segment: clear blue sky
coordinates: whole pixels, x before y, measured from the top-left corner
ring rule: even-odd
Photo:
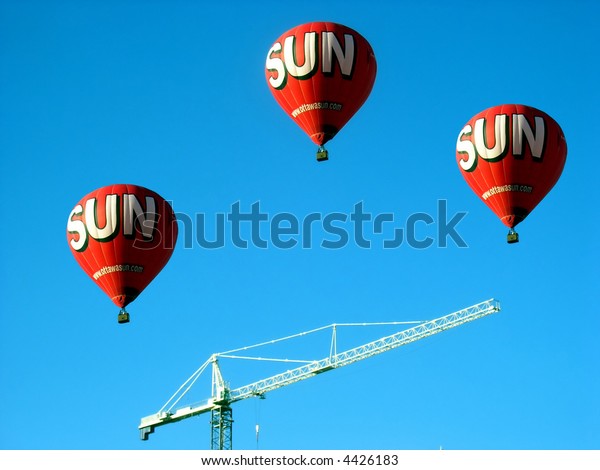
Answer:
[[[596,1],[406,2],[299,1],[228,4],[187,1],[0,1],[0,172],[1,246],[0,347],[0,449],[208,449],[209,427],[206,415],[158,429],[146,443],[138,439],[139,418],[156,412],[186,378],[212,354],[333,323],[431,319],[495,296],[502,302],[502,312],[420,342],[273,392],[265,399],[234,403],[234,449],[256,449],[255,424],[260,424],[260,449],[547,449],[600,449],[600,321],[597,301],[599,274],[597,189],[598,179],[600,5]],[[170,263],[130,307],[131,324],[117,325],[117,308],[83,272],[70,254],[65,235],[67,218],[74,205],[91,190],[114,183],[138,184],[154,190],[195,221],[182,233]],[[278,108],[263,77],[266,52],[282,33],[299,24],[322,20],[339,22],[358,30],[373,45],[379,72],[370,99],[328,147],[331,161],[317,164],[314,143]],[[519,228],[520,244],[505,243],[506,228],[466,185],[455,163],[455,138],[470,116],[501,103],[525,103],[549,113],[564,129],[569,150],[563,175],[553,190]],[[417,237],[437,239],[430,248],[383,248],[383,234],[368,233],[372,247],[357,247],[349,221],[350,243],[336,250],[320,247],[320,240],[336,238],[317,230],[312,248],[237,248],[228,237],[223,249],[205,250],[193,239],[199,228],[194,214],[205,214],[209,237],[217,214],[229,212],[236,202],[247,213],[256,201],[269,217],[286,211],[301,220],[309,214],[351,213],[358,202],[371,214],[391,213],[400,228],[413,213],[436,214],[439,200],[446,200],[448,215],[466,212],[456,229],[469,247],[439,246],[435,224],[418,226]],[[233,388],[269,374],[260,363],[244,363],[242,368],[222,366]],[[328,354],[327,338],[298,344],[294,355],[317,359]],[[387,334],[389,330],[346,331],[348,347]],[[194,398],[208,398],[211,385],[199,383]]]

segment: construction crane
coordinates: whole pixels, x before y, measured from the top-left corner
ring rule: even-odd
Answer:
[[[211,355],[209,359],[189,377],[157,413],[142,418],[139,427],[141,439],[146,441],[155,428],[206,413],[211,413],[211,449],[232,449],[232,403],[252,397],[264,398],[265,394],[271,391],[350,364],[422,339],[500,311],[500,303],[494,298],[469,307],[430,321],[345,324],[334,324],[286,337]],[[306,362],[301,366],[232,390],[224,380],[218,362],[219,358],[249,359],[268,360],[263,358],[254,358],[232,355],[240,351],[271,344],[322,330],[332,328],[332,338],[329,356],[319,360],[307,361],[294,361],[286,359],[272,359],[283,362]],[[336,346],[336,331],[338,326],[356,326],[402,324],[417,323],[415,326],[357,347],[338,353]],[[212,365],[212,393],[210,398],[195,404],[174,409],[209,365]]]

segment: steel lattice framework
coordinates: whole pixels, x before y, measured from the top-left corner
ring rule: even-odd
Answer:
[[[232,415],[230,405],[235,402],[252,397],[262,397],[268,392],[343,366],[371,357],[408,344],[500,311],[500,303],[496,299],[491,299],[430,321],[418,322],[394,322],[385,324],[418,323],[416,326],[345,351],[340,353],[336,352],[335,342],[336,328],[347,324],[335,324],[283,338],[222,353],[215,353],[187,380],[157,413],[143,418],[139,426],[142,440],[146,440],[156,427],[175,422],[204,413],[211,412],[211,449],[231,449]],[[321,330],[326,328],[332,328],[333,332],[330,356],[319,360],[309,361],[301,366],[238,388],[230,389],[223,379],[218,363],[219,358],[233,358],[252,359],[233,355],[232,353],[277,342]],[[202,402],[173,410],[177,404],[188,392],[209,364],[212,364],[212,396]],[[374,323],[364,323],[352,325],[367,326]]]

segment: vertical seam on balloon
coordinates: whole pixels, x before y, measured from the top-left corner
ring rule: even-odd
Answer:
[[[100,257],[101,254],[103,258],[102,244],[94,238],[94,244],[100,248],[99,253],[95,250],[90,251],[95,264],[95,269],[97,270],[101,269],[101,265],[103,261]],[[96,281],[107,295],[111,292],[107,289],[108,286],[106,281],[100,276]],[[97,210],[98,199],[98,192],[101,192],[102,188],[101,188],[92,193],[96,200],[96,206],[95,210]],[[86,219],[88,218],[87,209],[86,207],[85,215]],[[87,207],[87,200],[86,205]],[[87,219],[86,224],[87,226]],[[95,213],[94,216],[95,219]]]
[[[520,180],[514,183],[522,184],[529,181],[536,181],[535,190],[539,195],[540,187],[540,179],[536,177],[539,172],[539,169],[533,160],[533,155],[531,151],[531,146],[529,146],[530,152],[530,157],[531,161],[527,162],[524,162],[523,167],[527,169],[527,173],[522,175],[519,171]],[[525,119],[531,124],[535,124],[535,116],[538,114],[539,110],[529,107],[525,107],[525,105],[518,105],[514,113],[525,114]],[[528,197],[529,201],[528,207],[525,209],[529,212],[542,201],[540,199],[536,201],[537,197],[533,194]],[[545,132],[549,131],[548,121],[542,116],[546,127]],[[534,121],[528,121],[527,116],[531,114]],[[523,146],[522,150],[524,159],[526,158],[525,149]],[[545,137],[547,143],[548,136],[547,134]],[[522,200],[525,197],[521,196]],[[540,163],[544,166],[542,162]]]
[[[119,233],[115,238],[113,243],[107,243],[107,251],[112,252],[112,259],[115,263],[119,259],[117,255],[117,241],[121,238]],[[119,295],[120,289],[117,280],[116,282],[117,276],[113,275],[109,277],[113,288],[113,294]],[[118,193],[117,204],[117,215],[118,219],[124,215],[119,213],[119,206],[123,204],[123,195]],[[111,194],[115,192],[116,185],[112,185],[110,191]],[[123,229],[120,226],[119,220],[117,220],[117,229]],[[127,186],[125,185],[125,192],[127,192]],[[110,298],[114,303],[113,297]]]
[[[94,261],[96,271],[100,270],[106,262],[104,254],[104,243],[94,239],[94,244],[99,247],[99,251],[97,254],[95,250],[91,249],[90,254]],[[110,287],[110,283],[107,275],[101,276],[97,279],[93,277],[95,273],[91,273],[93,279],[106,294],[110,297],[111,290]],[[93,195],[96,200],[95,210],[97,211],[99,200],[98,193],[102,193],[104,188],[100,188],[90,194]],[[85,212],[85,217],[88,218],[87,211]],[[95,217],[96,213],[93,216],[96,224]],[[105,200],[106,202],[106,195],[104,195]]]
[[[493,168],[490,163],[487,159],[483,159],[480,154],[479,158],[483,160],[482,164],[485,162],[484,166],[487,171],[483,171],[481,172],[483,180],[487,189],[490,189],[492,184],[496,186],[496,181],[494,177]],[[489,117],[493,108],[489,108],[483,112],[483,118],[485,121],[485,128],[482,132],[485,142],[484,144],[487,148],[487,140],[486,135],[488,131],[489,121]],[[502,206],[497,203],[496,195],[493,195],[488,198],[489,204],[494,212],[499,216],[499,210]],[[480,192],[479,196],[483,199],[483,194],[484,193]],[[487,178],[488,174],[491,180]],[[475,135],[475,139],[477,138]]]
[[[508,204],[509,198],[508,192],[504,191],[497,194],[498,198],[497,201],[498,201],[497,205],[498,209],[504,216],[509,205]],[[494,182],[494,186],[499,187],[499,182],[496,177],[496,173],[491,165],[498,163],[500,168],[501,168],[503,177],[502,181],[507,181],[506,169],[505,164],[506,160],[506,156],[498,162],[492,162],[490,166],[492,169],[491,175]],[[505,113],[505,106],[501,105],[499,113],[495,113],[494,120],[494,145],[499,145],[496,141],[495,122],[496,116],[501,115]],[[498,137],[503,136],[502,131]],[[505,143],[508,145],[509,141]]]
[[[117,255],[117,242],[120,238],[118,233],[112,243],[103,243],[103,252],[106,262],[107,254],[112,254],[112,261],[115,262],[119,259]],[[114,295],[118,296],[121,291],[117,276],[112,273],[111,274],[108,279],[112,287],[113,296],[111,296],[111,300],[112,300],[114,304]],[[119,206],[123,204],[123,199],[122,194],[118,194],[119,192],[115,189],[118,185],[111,185],[109,193],[112,194],[117,192],[117,216],[121,215],[119,210]],[[117,220],[117,229],[121,229],[119,220]]]
[[[508,117],[509,127],[507,135],[511,137],[508,140],[507,145],[509,146],[506,157],[502,160],[504,181],[508,184],[521,183],[520,181],[514,181],[512,172],[508,173],[507,172],[514,162],[514,156],[512,147],[515,136],[513,134],[514,128],[513,115],[518,113],[518,106],[513,104],[509,105],[503,106],[503,113],[505,107],[510,109],[507,111]],[[505,205],[511,210],[509,215],[516,216],[514,208],[514,204],[511,203],[512,199],[512,193],[507,190],[505,198]],[[516,221],[516,217],[513,217],[512,227],[518,224],[521,220]]]
[[[291,83],[288,83],[290,94],[292,99],[289,114],[293,121],[304,131],[304,127],[301,123],[307,119],[307,112],[298,114],[297,117],[294,118],[292,114],[294,108],[298,108],[301,103],[304,99],[304,96],[302,92],[302,88],[301,81],[294,77],[293,79],[299,90],[299,95],[296,93],[295,86],[291,86]],[[296,27],[289,32],[296,38],[299,27]],[[281,95],[286,102],[290,103],[283,92]],[[295,48],[297,45],[295,42]],[[284,49],[284,55],[285,53],[285,47]]]
[[[317,74],[322,73],[322,69],[320,73],[319,70],[321,64],[318,62],[320,57],[322,62],[322,53],[321,56],[318,52],[320,46],[322,52],[323,49],[322,40],[322,35],[319,34],[320,31],[316,31],[316,45],[317,51],[315,59],[317,62],[316,64]],[[320,132],[324,130],[321,127],[322,123],[318,112],[309,111],[311,121],[313,125],[313,131]],[[316,84],[317,80],[310,79],[310,83],[312,88],[312,96],[315,101],[317,101],[317,91]],[[317,23],[319,25],[317,29],[323,30],[323,28],[327,29],[327,26],[321,23]],[[315,23],[312,23],[309,29],[312,31]],[[315,52],[311,50],[311,54]],[[312,141],[312,135],[311,138]]]
[[[507,202],[509,195],[507,191],[503,191],[505,192],[498,193],[498,198],[500,209],[503,215],[504,216],[508,210]],[[502,181],[505,182],[507,181],[506,176],[506,168],[504,165],[506,162],[506,155],[503,159],[498,162],[499,166],[502,170]],[[504,114],[506,106],[501,104],[500,108],[500,112],[496,113],[496,116]],[[492,170],[492,177],[494,180],[494,186],[499,186],[498,181],[496,178],[496,173]],[[494,140],[496,137],[495,124],[495,117],[494,120]],[[496,162],[492,162],[492,164],[496,164]],[[505,144],[508,145],[509,141]],[[496,142],[493,143],[497,144]]]
[[[293,93],[294,97],[296,100],[296,106],[304,104],[308,104],[306,89],[312,86],[313,90],[313,98],[314,96],[314,79],[302,80],[295,78],[298,86],[299,97]],[[314,114],[311,110],[307,110],[299,115],[301,120],[304,121],[305,125],[301,126],[311,139],[312,141],[312,133],[316,127],[314,116]],[[304,31],[303,43],[304,59],[304,64],[311,56],[306,54],[305,42],[306,34],[312,32],[314,23],[310,23],[310,25],[306,31]],[[294,31],[294,35],[296,38],[297,31],[302,28],[299,25]],[[316,43],[318,48],[319,41],[317,35]],[[306,125],[308,125],[310,129],[305,129]],[[295,45],[297,49],[298,45],[296,41]],[[314,53],[311,49],[309,54]]]

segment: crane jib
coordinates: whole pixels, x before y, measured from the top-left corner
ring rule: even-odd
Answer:
[[[157,427],[209,412],[220,414],[225,409],[231,427],[231,404],[250,397],[264,397],[265,393],[320,374],[385,352],[500,311],[500,303],[493,298],[436,319],[423,322],[413,327],[359,346],[301,366],[235,389],[229,389],[222,377],[218,362],[219,354],[213,354],[209,360],[184,383],[172,398],[171,409],[187,393],[199,375],[210,362],[213,367],[213,393],[210,398],[194,405],[182,407],[172,412],[164,406],[158,413],[142,418],[139,428],[141,439],[146,440]]]

